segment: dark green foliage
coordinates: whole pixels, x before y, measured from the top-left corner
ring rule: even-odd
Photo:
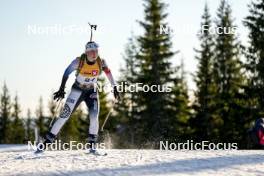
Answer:
[[[263,91],[264,87],[264,31],[264,0],[255,0],[250,4],[249,9],[250,14],[246,17],[244,22],[245,26],[249,29],[249,42],[250,44],[246,51],[247,57],[247,62],[246,67],[249,74],[248,79],[248,86],[246,90],[247,95],[250,99],[252,108],[250,114],[254,120],[259,117],[264,115],[264,95]]]
[[[244,116],[243,115],[242,100],[240,99],[240,95],[242,91],[242,87],[244,84],[244,79],[241,68],[242,68],[242,64],[240,59],[241,55],[240,56],[239,43],[237,42],[237,38],[234,33],[225,34],[223,33],[224,29],[230,30],[234,27],[232,18],[231,13],[231,9],[230,5],[225,1],[227,0],[222,0],[218,9],[217,14],[217,19],[216,23],[217,27],[222,27],[221,34],[216,35],[214,52],[216,53],[214,58],[213,65],[213,70],[214,82],[216,86],[216,95],[214,98],[214,105],[216,110],[213,114],[215,121],[215,138],[221,141],[226,142],[235,142],[239,140],[241,136],[241,128],[238,124],[243,123]]]
[[[25,139],[25,129],[23,121],[20,116],[21,110],[18,100],[18,96],[16,94],[13,105],[12,121],[10,125],[9,124],[9,129],[11,132],[12,136],[10,138],[10,142],[13,143],[17,144],[18,143],[23,143],[23,142]]]
[[[176,68],[175,71],[177,74],[176,78],[173,79],[172,98],[172,102],[170,102],[170,107],[169,116],[172,117],[168,122],[167,124],[168,132],[168,140],[173,141],[177,140],[178,142],[193,138],[192,137],[191,134],[192,130],[189,122],[191,115],[191,107],[190,107],[187,83],[186,78],[186,74],[184,68],[184,58],[182,58],[180,67]]]
[[[12,135],[10,132],[9,127],[11,119],[10,118],[12,105],[11,103],[11,99],[9,93],[9,91],[5,82],[2,88],[1,99],[0,98],[1,103],[0,108],[0,143],[10,143],[10,135]]]
[[[236,34],[210,34],[208,30],[203,31],[198,36],[200,43],[199,48],[195,49],[198,66],[194,79],[197,88],[194,93],[194,97],[189,95],[183,59],[181,65],[175,67],[172,63],[176,52],[172,52],[172,40],[170,34],[160,34],[160,25],[166,26],[166,5],[159,0],[144,0],[144,19],[139,23],[143,30],[143,35],[130,37],[124,53],[124,64],[121,69],[118,83],[129,86],[139,82],[145,85],[157,85],[167,87],[172,91],[164,92],[145,92],[141,90],[137,92],[131,92],[124,90],[120,90],[121,98],[114,106],[114,110],[104,127],[105,131],[102,136],[106,134],[115,148],[135,148],[150,147],[157,148],[160,140],[174,142],[184,142],[188,139],[194,139],[195,141],[208,140],[212,142],[237,142],[240,148],[246,148],[246,133],[252,121],[264,115],[264,12],[264,0],[253,0],[249,8],[249,15],[245,18],[244,23],[249,30],[249,47],[242,47]],[[20,113],[21,109],[16,95],[12,103],[6,84],[4,84],[1,94],[0,105],[0,143],[22,143],[24,139],[34,140],[34,128],[37,127],[41,137],[47,132],[51,118],[58,116],[55,102],[51,99],[48,104],[49,116],[45,116],[42,98],[40,98],[36,114],[36,118],[32,118],[29,111],[23,124]],[[72,115],[60,132],[59,139],[65,142],[72,140],[85,142],[87,138],[89,126],[89,117],[80,107]],[[235,27],[230,6],[226,0],[221,0],[216,16],[216,27],[226,28],[226,32]],[[114,104],[106,92],[100,92],[99,96],[100,102],[100,109],[99,120],[100,127]],[[212,18],[206,5],[202,19],[201,26],[206,25],[208,29],[213,26]],[[241,47],[247,57],[245,65],[241,61]],[[105,85],[105,79],[98,79]]]
[[[212,27],[212,23],[211,18],[208,7],[206,4],[202,18],[201,26],[201,30],[198,36],[200,41],[200,48],[195,50],[197,54],[196,58],[198,61],[198,70],[196,73],[194,80],[196,84],[197,88],[195,95],[196,98],[193,107],[195,111],[195,117],[192,121],[192,125],[195,130],[195,136],[197,136],[198,140],[207,139],[211,136],[214,130],[214,122],[213,115],[214,109],[213,111],[214,98],[216,95],[215,87],[213,79],[213,68],[214,46],[213,35],[207,30],[203,30],[204,28],[208,29]]]
[[[25,137],[26,141],[29,141],[33,142],[34,140],[34,133],[33,122],[30,109],[28,109],[27,114],[27,116],[25,120],[24,118],[25,124]]]
[[[49,121],[48,121],[47,117],[44,116],[44,109],[43,100],[41,96],[39,99],[39,103],[35,113],[36,113],[36,115],[35,124],[38,129],[38,132],[39,136],[44,136],[48,130],[49,125]]]
[[[140,145],[140,135],[144,129],[140,128],[141,120],[139,115],[139,111],[140,107],[138,103],[139,96],[137,92],[133,92],[124,89],[127,87],[123,87],[124,90],[120,90],[121,99],[117,103],[115,107],[116,114],[115,114],[114,118],[118,120],[119,124],[118,128],[116,130],[117,135],[119,138],[119,142],[117,147],[131,147],[133,148]],[[126,85],[128,86],[133,85],[137,82],[139,69],[139,61],[137,58],[138,51],[138,47],[135,40],[135,37],[131,37],[126,45],[125,52],[123,57],[125,62],[124,66],[120,69],[121,76],[118,83],[120,85]]]
[[[148,0],[144,2],[145,12],[145,21],[139,22],[144,31],[144,35],[137,37],[137,42],[132,38],[127,45],[124,60],[125,58],[125,67],[121,70],[122,74],[120,81],[121,84],[125,82],[129,85],[137,83],[142,83],[149,86],[156,85],[160,86],[159,90],[165,90],[162,92],[145,92],[141,90],[136,93],[127,92],[122,94],[122,100],[118,105],[117,114],[122,125],[120,131],[127,133],[127,140],[132,146],[134,145],[138,147],[158,147],[159,140],[173,140],[181,135],[179,131],[181,123],[183,123],[187,126],[189,115],[187,86],[183,77],[178,77],[171,63],[171,59],[174,54],[171,50],[172,44],[170,35],[160,34],[160,25],[168,25],[165,21],[167,14],[164,12],[166,5],[158,0]],[[177,73],[180,70],[176,69]],[[180,106],[175,107],[176,104]],[[165,87],[171,87],[168,89]]]
[[[160,25],[167,25],[164,21],[167,15],[164,11],[165,9],[165,4],[157,0],[149,0],[144,3],[145,11],[144,16],[145,14],[144,23],[142,20],[140,24],[144,31],[144,34],[138,38],[139,45],[140,51],[137,57],[140,61],[140,70],[137,81],[142,83],[146,85],[161,85],[165,86],[171,83],[172,75],[173,72],[171,63],[169,59],[173,56],[173,52],[171,51],[172,43],[169,35],[161,35],[159,29],[160,31]],[[161,139],[169,137],[167,129],[168,131],[167,125],[170,119],[175,117],[169,116],[169,100],[172,93],[160,93],[144,92],[140,91],[139,94],[138,104],[141,104],[140,115],[141,123],[139,127],[142,131],[141,136],[141,143],[153,142],[158,143]]]

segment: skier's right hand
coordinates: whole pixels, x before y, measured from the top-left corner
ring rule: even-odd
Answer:
[[[58,91],[53,94],[54,96],[54,100],[59,101],[59,100],[64,98],[65,94],[64,88],[60,88]]]

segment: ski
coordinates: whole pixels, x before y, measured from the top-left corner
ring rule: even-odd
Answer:
[[[47,155],[46,156],[45,151],[41,151],[37,150],[36,151],[30,152],[19,154],[16,156],[15,157],[16,160],[20,160],[35,159],[40,159],[44,157],[52,157],[52,155]],[[107,156],[108,154],[107,152],[95,150],[96,151],[89,151],[91,150],[83,152],[88,155],[101,156]]]
[[[19,155],[14,158],[18,160],[19,160],[23,159],[21,160],[28,159],[37,159],[43,157],[44,155],[45,157],[44,152],[35,153],[37,152],[35,150],[32,154],[32,152],[28,153],[24,153]]]
[[[88,154],[98,156],[107,156],[107,153],[105,152],[100,151],[96,150],[90,150],[87,152],[85,153]]]

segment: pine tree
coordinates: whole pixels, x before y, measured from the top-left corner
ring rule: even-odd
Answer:
[[[234,28],[233,22],[231,14],[231,9],[230,5],[225,1],[227,0],[222,0],[217,12],[217,20],[216,24],[218,28],[222,28],[216,36],[215,44],[215,48],[214,52],[216,53],[213,65],[213,73],[214,79],[216,86],[216,97],[214,98],[215,102],[216,113],[214,113],[215,125],[215,137],[223,141],[232,142],[239,140],[241,137],[240,133],[243,117],[241,103],[239,99],[239,95],[243,84],[243,78],[241,70],[241,63],[240,58],[239,44],[237,41],[237,37],[231,31],[229,34],[225,34],[225,32]]]
[[[175,73],[177,73],[177,77],[173,79],[174,85],[172,92],[173,93],[172,98],[173,102],[171,102],[171,107],[170,116],[175,117],[171,119],[167,125],[169,136],[168,140],[173,141],[178,140],[178,142],[184,140],[191,139],[191,132],[192,132],[189,121],[190,121],[191,113],[191,108],[189,104],[188,86],[187,85],[186,78],[186,74],[184,66],[184,58],[182,58],[180,67],[179,68],[175,68]]]
[[[138,51],[138,47],[134,36],[128,39],[128,43],[126,45],[124,56],[123,56],[125,63],[120,70],[121,76],[119,79],[118,84],[122,86],[124,90],[121,90],[121,99],[117,103],[115,110],[116,114],[114,118],[118,120],[119,126],[117,130],[117,134],[119,137],[119,147],[133,147],[140,144],[138,143],[140,134],[144,129],[139,128],[141,121],[139,117],[138,110],[139,106],[137,102],[138,97],[137,93],[129,90],[126,90],[129,86],[134,85],[137,81],[137,77],[139,70],[139,62],[137,58]]]
[[[30,109],[28,109],[27,112],[27,117],[25,121],[26,130],[25,134],[27,142],[28,141],[33,141],[34,139],[33,127],[31,126],[33,125],[32,122],[32,118]]]
[[[13,110],[12,117],[13,119],[10,125],[11,135],[12,133],[11,139],[10,139],[12,143],[23,143],[23,142],[25,139],[25,128],[22,120],[20,116],[21,110],[21,108],[18,101],[18,95],[16,95],[14,99]]]
[[[144,5],[145,9],[145,20],[140,22],[140,24],[144,30],[144,35],[140,36],[138,40],[140,49],[140,51],[137,57],[140,61],[140,74],[137,81],[146,85],[157,85],[166,86],[172,83],[172,77],[173,71],[170,59],[174,53],[171,51],[172,43],[169,35],[160,34],[160,25],[166,26],[168,24],[164,22],[167,16],[164,12],[166,5],[158,0],[146,0]],[[168,137],[167,125],[170,123],[170,119],[174,118],[168,113],[168,109],[172,93],[156,92],[143,92],[143,91],[139,93],[139,104],[141,109],[140,112],[140,117],[142,122],[139,128],[142,129],[142,142],[147,141],[151,141],[157,142],[164,138]]]
[[[198,37],[200,41],[200,48],[195,50],[197,54],[196,58],[198,61],[198,70],[196,73],[194,80],[196,84],[197,88],[195,94],[196,98],[193,107],[195,111],[195,117],[192,123],[195,130],[195,136],[199,139],[208,139],[213,130],[213,116],[212,118],[213,107],[212,109],[213,98],[215,94],[214,90],[212,66],[213,62],[214,52],[214,48],[213,35],[207,29],[211,28],[212,26],[211,18],[207,4],[206,4],[204,9],[204,13],[202,16],[201,29]]]
[[[250,45],[247,50],[247,62],[246,66],[248,73],[249,71],[248,84],[247,91],[246,92],[249,104],[250,114],[251,118],[249,119],[252,120],[264,115],[264,95],[263,91],[264,87],[264,31],[264,0],[256,0],[251,2],[249,9],[250,14],[246,18],[244,22],[245,26],[249,29],[249,41]]]
[[[11,104],[11,100],[8,88],[7,87],[6,83],[5,82],[2,88],[2,92],[0,102],[1,100],[0,113],[0,143],[9,143],[10,141],[10,129],[8,128],[10,123],[11,109],[12,105]]]
[[[46,117],[44,115],[44,111],[43,100],[41,96],[39,99],[39,103],[37,108],[36,111],[36,118],[35,122],[37,129],[38,127],[38,132],[40,136],[44,136],[48,129],[48,122],[46,121]]]

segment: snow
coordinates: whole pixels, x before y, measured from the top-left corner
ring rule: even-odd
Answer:
[[[96,156],[88,154],[85,154],[85,151],[47,151],[42,155],[36,155],[32,154],[32,151],[26,151],[26,146],[19,145],[15,146],[11,145],[7,151],[8,145],[0,145],[0,176],[19,175],[39,175],[37,176],[46,175],[67,175],[82,176],[86,175],[93,176],[132,176],[141,175],[145,176],[154,175],[167,175],[188,176],[192,175],[203,176],[211,175],[222,176],[264,176],[264,150],[247,150],[213,151],[171,151],[149,150],[122,150],[112,149],[106,150],[109,154],[106,156]]]
[[[2,152],[9,151],[7,152],[16,151],[23,151],[27,150],[28,146],[27,148],[27,145],[19,144],[1,144],[0,147],[0,152]]]

